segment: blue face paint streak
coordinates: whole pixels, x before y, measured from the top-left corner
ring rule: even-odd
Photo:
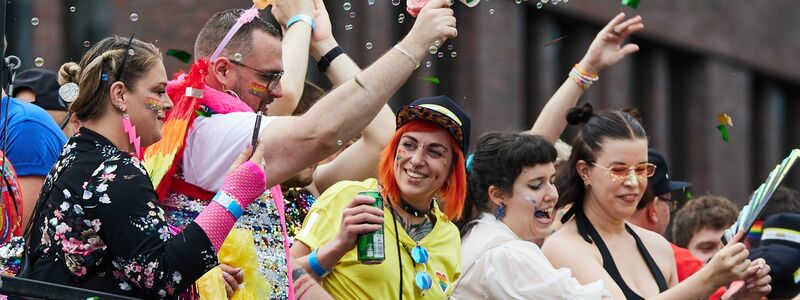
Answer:
[[[539,210],[537,203],[532,197],[526,197],[526,199],[534,204],[534,217],[537,218],[550,218],[549,213],[545,211]]]

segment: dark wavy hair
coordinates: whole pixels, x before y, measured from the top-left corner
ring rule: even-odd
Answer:
[[[462,219],[456,223],[463,237],[474,225],[474,221],[480,217],[481,212],[491,212],[488,192],[489,186],[495,186],[510,194],[513,190],[513,184],[524,168],[549,163],[554,163],[557,157],[557,152],[554,146],[541,136],[522,133],[490,132],[481,137],[472,158],[472,163],[468,175],[468,193],[462,214]]]
[[[559,172],[556,179],[556,186],[560,194],[556,207],[561,208],[572,203],[572,208],[561,218],[562,223],[566,223],[574,214],[577,210],[581,210],[586,193],[586,189],[584,185],[583,180],[575,167],[578,161],[582,160],[588,163],[596,162],[597,154],[603,150],[603,143],[609,139],[613,140],[646,139],[647,136],[639,117],[638,111],[634,109],[602,111],[594,114],[592,106],[588,104],[570,109],[567,116],[568,123],[575,125],[581,125],[580,130],[572,145],[572,151],[564,169]]]

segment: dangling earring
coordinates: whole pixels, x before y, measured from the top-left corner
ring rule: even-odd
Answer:
[[[583,183],[585,188],[586,189],[592,188],[591,187],[591,186],[589,182],[585,180]]]
[[[495,218],[498,220],[502,220],[504,217],[506,213],[506,206],[504,203],[500,203],[500,205],[495,209],[494,214]]]
[[[123,115],[123,119],[122,121],[124,132],[128,134],[129,143],[133,145],[136,157],[136,158],[141,160],[143,158],[141,148],[140,137],[137,135],[135,126],[131,123],[129,114],[127,114],[126,110],[120,106],[114,105],[117,109],[121,111]]]

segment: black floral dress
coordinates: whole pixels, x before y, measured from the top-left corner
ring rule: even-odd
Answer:
[[[46,180],[37,204],[40,210],[33,223],[29,251],[20,276],[44,281],[141,298],[175,298],[206,272],[218,264],[215,251],[203,230],[193,222],[177,235],[172,236],[146,171],[137,159],[118,149],[104,137],[86,128],[81,128],[80,132],[69,140]]]

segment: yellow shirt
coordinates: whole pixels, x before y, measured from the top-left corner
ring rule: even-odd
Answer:
[[[420,245],[429,251],[429,260],[426,267],[414,264],[410,251],[416,244],[400,225],[398,229],[403,278],[402,282],[404,299],[446,299],[451,293],[451,284],[457,280],[461,273],[460,250],[460,237],[457,227],[447,219],[438,208],[434,207],[433,212],[436,218],[436,222],[431,232],[420,241]],[[357,256],[357,251],[355,247],[345,254],[334,267],[330,274],[323,279],[323,287],[336,299],[397,299],[399,295],[400,267],[395,231],[395,223],[389,208],[384,208],[384,221],[385,259],[381,264],[369,265],[360,263]],[[340,228],[343,210],[360,191],[378,190],[378,183],[376,179],[369,179],[362,182],[344,181],[333,185],[320,196],[312,207],[304,222],[302,231],[295,237],[313,249],[317,249],[330,241],[337,235]],[[415,285],[415,275],[426,269],[433,282],[432,287],[423,295]]]

